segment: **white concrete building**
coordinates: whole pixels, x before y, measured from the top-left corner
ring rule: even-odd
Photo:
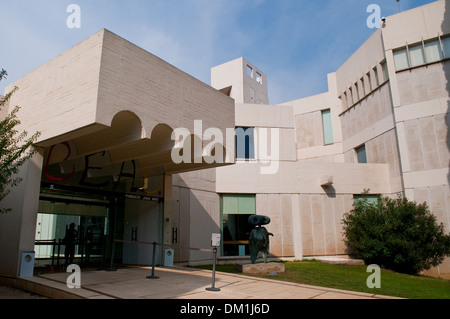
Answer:
[[[236,100],[235,116],[236,126],[245,128],[254,141],[246,152],[237,153],[235,165],[202,172],[202,181],[208,178],[210,185],[197,182],[198,173],[180,174],[179,193],[190,192],[201,203],[204,191],[215,204],[214,212],[209,215],[213,224],[220,226],[225,238],[232,223],[231,239],[225,240],[222,252],[224,256],[248,255],[245,249],[246,238],[245,219],[253,213],[269,216],[273,221],[267,228],[276,235],[271,239],[271,252],[274,256],[300,259],[307,256],[345,255],[347,251],[343,242],[341,221],[344,213],[351,210],[354,196],[369,188],[372,195],[396,196],[401,194],[420,203],[426,201],[439,222],[450,230],[449,148],[449,107],[450,9],[447,1],[436,2],[392,16],[334,73],[328,75],[329,92],[277,105],[267,105],[267,76],[243,58],[212,68],[212,86]],[[277,131],[280,146],[271,166],[278,168],[274,174],[262,174],[261,168],[269,166],[267,150],[260,152],[262,146],[257,137],[268,136],[269,144],[274,142],[270,137],[273,131]],[[432,275],[449,276],[450,264],[448,258],[439,268],[427,272]],[[243,203],[245,209],[241,210],[233,202]]]
[[[254,214],[270,216],[271,251],[272,257],[301,259],[307,256],[331,256],[348,254],[342,236],[342,216],[352,209],[353,198],[369,188],[369,194],[395,196],[400,193],[417,202],[426,201],[439,221],[450,229],[449,147],[450,3],[440,0],[430,4],[392,16],[335,72],[328,75],[328,92],[278,105],[270,105],[268,97],[268,76],[243,57],[212,68],[210,87],[106,30],[101,31],[14,83],[20,87],[9,104],[22,106],[20,115],[23,127],[30,132],[41,131],[42,135],[36,145],[40,152],[21,170],[24,180],[0,206],[13,208],[14,214],[0,215],[0,255],[5,256],[0,263],[0,276],[19,276],[22,252],[33,251],[44,256],[50,252],[35,244],[35,240],[62,238],[66,223],[76,222],[84,234],[89,227],[106,239],[104,247],[97,246],[100,255],[110,256],[113,239],[138,242],[161,242],[175,248],[175,262],[186,263],[210,262],[211,254],[187,248],[209,248],[212,233],[222,233],[221,262],[248,258],[248,216]],[[144,244],[116,243],[115,261],[129,264],[151,264],[152,247]],[[173,160],[174,149],[180,155],[179,144],[170,137],[176,128],[185,128],[193,137],[191,163],[176,164]],[[223,133],[214,150],[224,149],[223,160],[208,164],[204,148],[209,142],[205,135],[209,128],[217,128]],[[432,275],[449,276],[450,262],[448,258],[439,268],[427,272]],[[164,262],[164,249],[158,249],[158,263]],[[234,128],[238,133],[234,150]],[[195,152],[200,144],[202,153]]]

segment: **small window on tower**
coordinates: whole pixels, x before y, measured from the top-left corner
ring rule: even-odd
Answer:
[[[260,84],[264,83],[263,82],[263,79],[261,74],[258,72],[256,72],[256,81]]]
[[[247,75],[252,78],[253,78],[253,68],[248,65],[247,66]]]

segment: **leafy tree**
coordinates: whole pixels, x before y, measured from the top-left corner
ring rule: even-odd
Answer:
[[[381,267],[409,274],[417,274],[443,262],[445,256],[450,256],[450,234],[446,234],[442,223],[438,224],[435,217],[430,211],[426,203],[419,204],[400,197],[394,199],[379,196],[377,202],[371,204],[366,199],[355,201],[352,210],[344,215],[343,222],[345,241],[349,249],[356,257],[364,260],[366,264],[377,264]]]
[[[29,138],[27,138],[28,133],[25,131],[19,133],[15,126],[20,124],[17,114],[20,108],[16,105],[4,118],[0,118],[0,202],[10,193],[11,188],[16,186],[21,182],[21,178],[17,176],[20,167],[29,159],[33,156],[36,151],[32,146],[39,136],[39,131]],[[6,103],[18,89],[16,86],[12,91],[7,93],[5,97],[0,98],[0,109],[5,106]],[[3,68],[0,72],[0,81],[7,77],[7,73]],[[0,209],[1,214],[11,211],[9,208]]]

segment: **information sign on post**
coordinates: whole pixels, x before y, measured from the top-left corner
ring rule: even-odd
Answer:
[[[214,233],[212,234],[211,245],[213,247],[220,247],[221,235],[222,234],[218,234]]]
[[[211,242],[211,246],[214,247],[213,250],[213,264],[212,283],[212,287],[208,288],[205,289],[208,291],[219,292],[220,290],[220,288],[216,288],[215,285],[215,273],[216,263],[217,247],[220,247],[221,234],[219,234],[213,233],[212,236]]]

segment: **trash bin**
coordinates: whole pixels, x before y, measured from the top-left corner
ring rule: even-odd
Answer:
[[[165,248],[164,261],[164,266],[168,267],[172,267],[173,266],[174,254],[174,249],[167,248],[166,250]]]
[[[20,270],[19,277],[25,278],[29,278],[33,277],[34,269],[35,256],[35,252],[31,252],[22,252]]]

